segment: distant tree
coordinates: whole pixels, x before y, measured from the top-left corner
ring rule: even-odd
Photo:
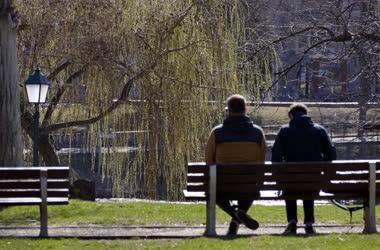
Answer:
[[[358,101],[360,107],[357,112],[359,133],[362,133],[362,126],[366,122],[367,102],[379,102],[380,86],[380,0],[330,0],[310,1],[294,0],[296,1],[266,0],[246,0],[248,9],[253,10],[258,9],[247,24],[260,37],[261,45],[258,49],[250,49],[253,61],[257,53],[268,48],[275,47],[281,63],[272,69],[273,74],[275,75],[273,85],[268,89],[272,96],[281,96],[283,90],[287,89],[285,98],[296,101]],[[247,61],[251,60],[250,56]]]
[[[17,14],[14,9],[11,0],[2,0],[0,3],[0,146],[0,166],[19,166],[23,164],[23,146],[21,138],[22,134],[20,118],[20,106],[18,74],[17,53],[16,33],[18,21]]]

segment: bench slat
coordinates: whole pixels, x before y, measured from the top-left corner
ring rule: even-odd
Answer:
[[[323,189],[321,190],[327,193],[338,193],[336,192],[343,193],[364,192],[366,192],[368,193],[368,183],[340,183],[334,184],[335,183],[331,183],[324,185]]]
[[[368,193],[356,192],[347,192],[343,193],[334,193],[331,199],[335,199],[340,200],[338,199],[344,200],[344,199],[348,200],[353,199],[367,199],[368,197]]]
[[[252,166],[242,165],[218,165],[217,168],[217,174],[226,175],[237,174],[242,173],[256,175],[262,175],[267,168],[267,166],[263,165]]]
[[[369,174],[367,173],[359,173],[341,174],[326,174],[328,173],[324,174],[325,178],[329,180],[333,180],[337,181],[342,180],[356,180],[360,181],[367,180],[368,182]]]
[[[240,194],[232,193],[221,193],[223,194],[219,194],[224,198],[233,200],[238,199],[243,199],[266,200],[275,200],[298,199],[305,199],[320,200],[343,199],[350,199],[354,198],[361,199],[366,198],[366,194],[364,193],[338,193],[332,196],[333,195],[323,195],[308,193],[297,194],[293,193],[289,194],[283,194],[279,196],[277,195],[264,196],[260,196],[258,199],[253,192],[252,194],[249,193],[238,193]]]
[[[275,174],[271,176],[264,176],[263,180],[267,182],[273,182],[279,180],[281,180],[282,183],[299,182],[320,182],[325,180],[325,178],[323,175],[319,174]]]
[[[321,196],[317,194],[313,193],[294,194],[282,195],[273,195],[267,196],[269,195],[257,197],[257,193],[238,193],[240,194],[232,193],[221,193],[223,194],[219,194],[224,198],[233,200],[238,199],[244,199],[265,200],[275,200],[296,199],[305,199],[326,200],[330,200],[332,196]]]
[[[40,187],[40,181],[36,179],[36,180],[31,179],[33,180],[14,180],[0,181],[0,189],[39,189]],[[69,181],[67,180],[60,180],[56,179],[58,180],[48,180],[48,188],[68,188],[69,186]]]
[[[217,183],[217,192],[224,193],[228,193],[232,192],[237,193],[247,193],[258,192],[260,189],[259,185],[246,183],[239,185],[221,185]]]
[[[191,192],[200,192],[198,191],[206,192],[207,190],[208,189],[206,184],[201,184],[203,185],[187,185],[187,190]]]
[[[223,174],[217,174],[217,183],[229,184],[252,183],[256,183],[263,180],[263,175],[247,174],[240,175],[238,174],[227,175]]]
[[[195,173],[208,174],[208,166],[205,164],[188,164],[188,173]]]
[[[219,173],[217,177],[219,182],[226,183],[224,184],[231,183],[229,184],[236,183],[252,183],[260,181],[263,182],[272,182],[278,180],[287,180],[283,183],[292,182],[305,182],[326,181],[330,180],[339,181],[345,181],[349,180],[356,181],[368,181],[368,173],[360,174],[335,174],[327,175],[308,173],[310,174],[301,173],[303,174],[286,173],[267,175],[248,174],[246,173],[238,174],[234,173],[234,174]]]
[[[31,168],[0,168],[0,180],[7,180],[28,179],[39,179],[40,177],[40,172],[39,168],[35,168],[29,167]],[[48,171],[48,179],[67,179],[69,175],[69,168],[67,167],[45,167]]]
[[[63,169],[57,168],[48,168],[48,174],[47,176],[48,180],[51,179],[62,179],[66,178],[67,179],[69,175],[69,168],[61,168]]]
[[[329,163],[324,166],[324,169],[328,170],[339,171],[368,171],[369,165],[369,163],[367,162],[359,162],[361,163],[355,162],[357,163]]]
[[[35,189],[31,189],[27,190],[15,189],[17,190],[0,190],[0,198],[14,198],[19,197],[19,198],[23,197],[27,198],[28,197],[40,197],[40,190]],[[48,197],[68,197],[69,191],[69,189],[48,189]]]
[[[278,182],[274,185],[266,185],[260,189],[264,189],[268,187],[275,188],[275,190],[281,190],[285,192],[301,192],[318,191],[318,193],[321,188],[323,183],[319,182],[295,182],[297,183],[291,182]]]
[[[39,179],[40,175],[40,171],[38,170],[28,170],[22,171],[21,169],[19,170],[9,170],[7,171],[0,169],[0,180],[8,180],[27,179]]]
[[[190,183],[203,183],[207,182],[208,178],[208,177],[203,175],[201,176],[189,176],[188,174],[187,178],[187,182]]]
[[[346,171],[354,171],[367,170],[368,172],[369,163],[367,162],[288,162],[284,163],[273,163],[269,166],[273,169],[283,169],[285,168],[290,170],[291,171],[295,170],[296,171],[302,172],[302,170],[307,169],[307,170],[328,171],[326,170],[339,171],[343,170]]]
[[[205,200],[206,198],[205,192],[190,192],[186,190],[183,190],[183,193],[186,200]]]
[[[222,192],[218,192],[217,195],[217,199],[220,198],[232,200],[248,200],[252,199],[255,200],[260,199],[261,201],[261,198],[258,198],[258,194],[255,192],[237,193]],[[273,198],[272,199],[273,201]]]
[[[41,204],[41,199],[39,198],[0,198],[0,204],[5,205],[37,205]],[[48,196],[47,201],[49,205],[60,204],[68,204],[69,200],[67,197],[49,197]]]
[[[260,163],[244,164],[222,164],[218,165],[218,171],[226,173],[242,172],[253,173],[263,172],[282,173],[307,173],[311,172],[332,171],[368,171],[369,164],[364,162],[352,163],[342,163],[320,162],[306,162],[304,163],[300,162],[298,163],[272,163],[271,165],[267,164]]]

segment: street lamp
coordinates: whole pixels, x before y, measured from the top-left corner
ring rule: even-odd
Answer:
[[[33,166],[38,166],[39,164],[39,108],[39,104],[45,103],[50,83],[44,74],[42,74],[38,65],[35,71],[29,76],[25,83],[26,90],[29,102],[35,105],[35,111],[33,115]]]

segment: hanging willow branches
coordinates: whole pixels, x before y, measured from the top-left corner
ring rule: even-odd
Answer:
[[[264,85],[270,85],[270,69],[276,55],[270,50],[260,54],[260,58],[248,58],[243,46],[246,41],[254,42],[256,38],[244,32],[246,13],[238,1],[233,0],[215,1],[168,0],[146,1],[96,1],[90,0],[64,1],[34,1],[18,0],[17,7],[24,21],[20,27],[19,51],[21,75],[26,76],[37,62],[50,72],[48,76],[54,84],[42,123],[41,134],[46,137],[52,132],[59,130],[71,131],[84,126],[89,132],[87,147],[95,155],[97,145],[100,149],[102,173],[113,178],[115,195],[141,197],[178,199],[185,182],[185,162],[189,160],[202,160],[204,141],[211,127],[223,118],[222,107],[227,95],[240,92],[250,98],[259,98],[260,90]],[[23,105],[23,128],[30,134],[30,111]],[[57,164],[58,157],[43,155],[46,164]],[[102,135],[111,133],[115,136],[112,145]],[[47,142],[41,147],[47,147],[42,152],[51,152],[52,145]],[[127,147],[132,141],[137,149],[131,152]],[[127,131],[139,131],[134,134]]]

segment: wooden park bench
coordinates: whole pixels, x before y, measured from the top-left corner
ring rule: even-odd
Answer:
[[[186,200],[205,200],[207,204],[206,235],[211,236],[216,235],[215,226],[216,220],[215,216],[216,198],[220,196],[232,200],[243,199],[266,200],[303,199],[326,200],[363,200],[364,206],[364,217],[365,223],[363,232],[370,233],[376,233],[376,199],[380,193],[380,187],[375,184],[379,178],[380,160],[352,160],[348,161],[316,162],[278,163],[267,162],[263,163],[206,165],[205,163],[188,163],[187,184],[187,190],[183,190]]]
[[[27,205],[40,205],[40,237],[48,237],[47,209],[47,205],[68,204],[69,186],[69,167],[0,167],[0,206]]]

